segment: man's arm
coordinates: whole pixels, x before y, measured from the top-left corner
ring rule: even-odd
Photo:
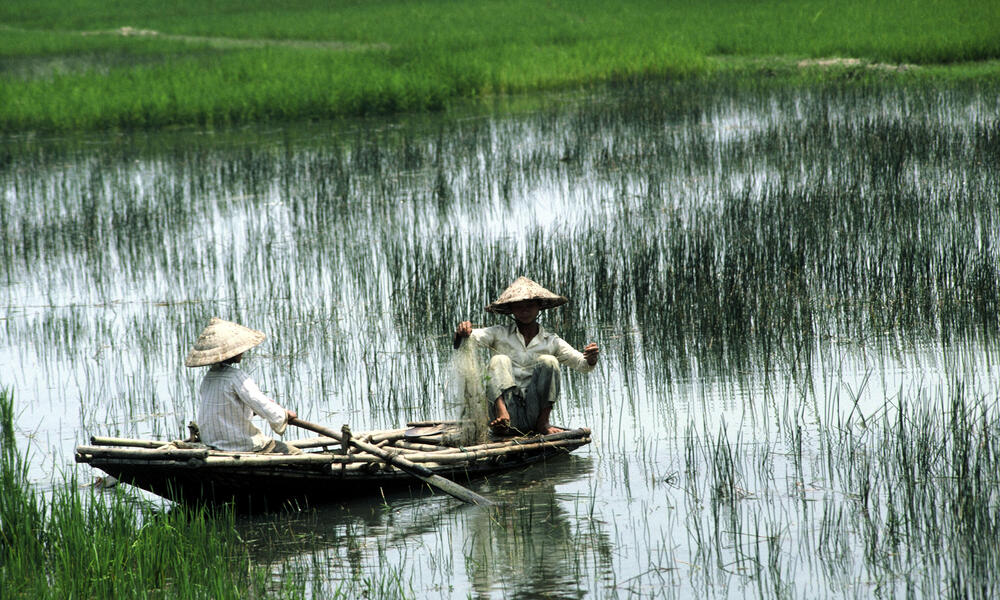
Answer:
[[[555,356],[561,362],[583,372],[588,372],[592,370],[597,363],[599,355],[599,349],[596,343],[590,343],[585,347],[583,352],[578,351],[569,344],[560,338],[557,338],[556,345],[557,346]]]
[[[245,376],[236,385],[236,391],[240,398],[258,415],[264,418],[269,424],[273,431],[280,435],[284,433],[288,420],[297,416],[294,411],[286,410],[263,393],[250,376]]]
[[[463,321],[457,327],[453,341],[453,345],[454,349],[458,349],[466,338],[471,337],[479,346],[492,347],[494,340],[496,326],[484,328],[478,328],[474,329],[470,321]]]

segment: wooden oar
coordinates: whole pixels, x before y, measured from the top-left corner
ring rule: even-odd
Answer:
[[[463,501],[476,505],[494,505],[491,501],[452,481],[435,474],[426,467],[414,463],[398,454],[392,453],[372,444],[351,437],[346,441],[360,450],[377,456],[403,471]],[[288,423],[334,439],[343,444],[344,440],[342,435],[328,428],[296,418],[291,418]]]

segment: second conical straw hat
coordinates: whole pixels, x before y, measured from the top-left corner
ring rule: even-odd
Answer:
[[[242,353],[260,344],[266,337],[264,333],[241,325],[236,323],[213,317],[206,328],[202,331],[186,359],[185,363],[186,367],[194,367],[205,366],[217,363]]]
[[[537,301],[541,310],[557,307],[568,302],[566,297],[553,293],[527,277],[521,276],[502,293],[498,299],[486,307],[485,311],[501,314],[511,314],[510,304],[525,301]]]

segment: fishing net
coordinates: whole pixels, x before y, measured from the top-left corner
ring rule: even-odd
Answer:
[[[471,338],[467,338],[457,351],[452,354],[452,370],[454,374],[454,387],[453,396],[462,426],[461,433],[462,443],[470,445],[486,441],[488,430],[488,412],[486,394],[484,389],[482,364],[478,357],[478,345]]]

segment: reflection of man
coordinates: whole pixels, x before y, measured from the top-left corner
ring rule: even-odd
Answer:
[[[487,396],[490,403],[490,427],[497,433],[526,433],[532,431],[545,434],[561,431],[549,424],[549,417],[560,390],[560,364],[566,364],[583,372],[590,372],[598,361],[599,350],[597,344],[589,343],[581,353],[554,333],[546,331],[536,321],[539,311],[559,306],[567,302],[567,298],[554,294],[526,277],[519,277],[496,301],[485,309],[489,312],[512,315],[515,323],[474,329],[469,321],[460,322],[455,335],[455,347],[459,346],[467,336],[491,350],[492,355],[488,368]]]
[[[210,366],[200,386],[201,401],[198,418],[201,440],[204,444],[224,450],[282,454],[301,454],[302,450],[266,436],[250,420],[255,413],[264,418],[276,433],[283,434],[289,419],[297,417],[294,411],[284,409],[260,391],[253,379],[245,372],[233,366],[241,361],[244,353],[262,342],[265,337],[263,333],[219,318],[213,318],[200,335],[185,362],[187,367]]]
[[[556,493],[564,484],[581,481],[594,468],[589,458],[573,455],[564,460],[551,460],[521,471],[505,473],[493,481],[497,486],[508,491],[512,496],[492,511],[461,511],[470,533],[465,560],[466,569],[476,598],[584,598],[588,586],[580,579],[580,565],[585,564],[595,578],[613,569],[614,555],[602,522],[592,518],[584,511],[567,509],[567,496]]]

